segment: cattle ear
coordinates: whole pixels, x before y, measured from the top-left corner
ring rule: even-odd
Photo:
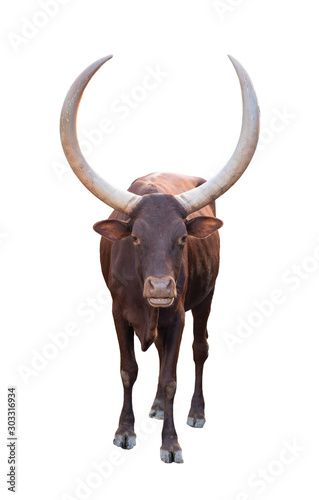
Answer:
[[[104,237],[112,241],[117,241],[130,236],[131,232],[131,227],[130,222],[125,221],[108,219],[108,220],[101,221],[94,224],[93,229],[98,233]]]
[[[204,217],[197,217],[186,221],[186,225],[189,236],[190,235],[197,238],[205,238],[212,234],[215,231],[222,227],[223,223],[220,219],[213,217],[208,217],[202,216]]]

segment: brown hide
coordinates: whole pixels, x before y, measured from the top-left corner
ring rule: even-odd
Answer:
[[[169,310],[155,309],[149,305],[143,297],[143,285],[136,269],[135,248],[130,238],[114,242],[102,237],[100,249],[101,264],[103,275],[112,295],[113,301],[118,302],[124,317],[133,327],[141,343],[142,349],[146,350],[155,339],[157,331],[157,324],[161,326],[173,321],[175,312],[181,301],[186,311],[192,309],[202,302],[207,295],[213,290],[219,267],[219,235],[216,231],[205,239],[188,238],[177,283],[177,299]],[[160,193],[174,195],[187,191],[204,183],[204,179],[173,174],[156,173],[140,178],[133,182],[128,191],[141,195]],[[215,217],[215,202],[189,216],[188,220],[200,216]],[[114,211],[109,218],[128,221],[129,217],[118,212]],[[176,201],[171,200],[173,205],[178,205]],[[168,226],[170,222],[169,216],[166,221]],[[131,218],[138,217],[138,212]]]

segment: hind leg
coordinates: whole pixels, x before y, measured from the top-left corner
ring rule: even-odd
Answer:
[[[192,310],[194,325],[193,357],[195,364],[195,388],[191,403],[191,407],[188,415],[187,424],[192,427],[201,428],[204,426],[206,420],[204,410],[205,406],[203,394],[202,378],[203,374],[203,367],[208,355],[209,346],[207,340],[208,336],[207,327],[207,323],[210,312],[213,293],[213,289],[210,294],[197,306]]]

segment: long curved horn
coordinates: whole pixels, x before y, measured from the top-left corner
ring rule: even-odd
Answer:
[[[62,109],[60,123],[60,133],[62,145],[66,157],[72,169],[84,186],[103,202],[115,209],[125,214],[129,215],[135,206],[142,197],[119,189],[113,186],[100,177],[89,165],[86,161],[80,149],[77,137],[76,126],[77,113],[80,101],[85,88],[92,77],[101,66],[107,61],[113,57],[110,55],[99,60],[92,64],[84,71],[80,75],[74,82],[67,94]]]
[[[175,196],[184,207],[189,215],[207,205],[227,191],[241,176],[248,166],[255,152],[258,143],[260,114],[258,104],[257,97],[251,81],[246,71],[240,63],[232,57],[228,55],[237,73],[241,88],[243,104],[243,111],[242,126],[239,140],[235,150],[231,158],[223,169],[215,176],[200,186],[184,193]]]

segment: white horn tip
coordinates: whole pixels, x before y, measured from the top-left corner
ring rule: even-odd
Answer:
[[[113,58],[113,54],[111,54],[109,55],[104,57],[100,59],[101,64],[103,64],[109,60]]]
[[[228,54],[228,57],[233,65],[236,71],[238,72],[239,69],[243,69],[242,66],[237,59],[232,56]]]

